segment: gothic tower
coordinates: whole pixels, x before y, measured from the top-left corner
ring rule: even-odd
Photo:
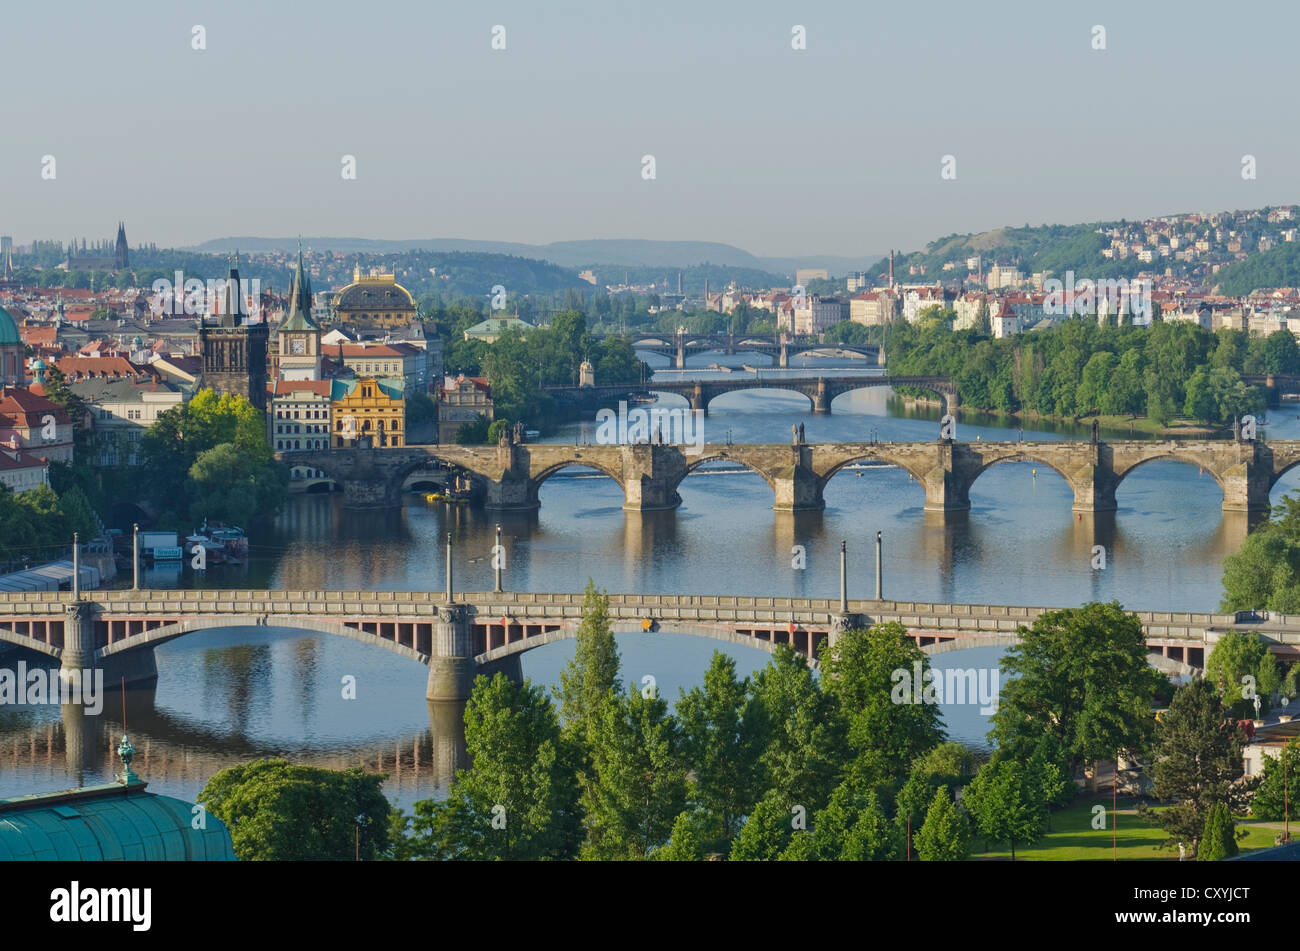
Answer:
[[[116,238],[115,257],[115,265],[116,269],[126,269],[129,265],[129,258],[128,249],[123,222],[119,222],[119,227]]]
[[[221,296],[214,302],[217,306],[211,322],[205,318],[200,318],[199,336],[203,362],[202,385],[213,389],[220,394],[231,393],[243,396],[263,413],[267,407],[267,358],[269,329],[265,321],[250,322],[244,302],[238,271],[238,256],[236,252]]]
[[[322,374],[321,331],[311,318],[312,295],[309,271],[305,268],[300,247],[294,279],[288,315],[277,329],[279,377],[288,380],[321,380]]]

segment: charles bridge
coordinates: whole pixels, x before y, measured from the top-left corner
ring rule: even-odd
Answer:
[[[582,593],[455,593],[449,570],[447,591],[129,590],[0,593],[0,641],[55,659],[66,672],[103,668],[106,683],[147,684],[158,680],[153,648],[172,640],[215,627],[272,626],[343,636],[399,654],[429,667],[426,696],[433,701],[466,700],[475,674],[500,671],[519,681],[521,653],[575,635],[582,617]],[[1006,646],[1018,642],[1017,631],[1051,608],[848,599],[843,586],[840,599],[698,595],[609,595],[609,613],[615,633],[658,632],[694,635],[771,651],[784,644],[816,661],[822,649],[844,630],[897,620],[927,654],[985,646]],[[1300,657],[1300,618],[1281,617],[1242,625],[1234,615],[1172,612],[1131,612],[1143,625],[1152,665],[1168,673],[1191,673],[1203,665],[1207,650],[1227,629],[1258,631],[1275,654]]]
[[[530,444],[508,440],[493,446],[437,445],[399,448],[277,452],[276,457],[289,464],[319,468],[343,487],[345,504],[354,507],[399,505],[404,480],[421,471],[453,469],[468,474],[482,503],[494,510],[530,510],[539,507],[539,489],[549,477],[568,467],[585,467],[606,474],[624,490],[626,511],[672,510],[682,502],[677,489],[684,478],[705,463],[731,463],[754,471],[773,489],[775,510],[796,511],[823,509],[825,484],[839,471],[852,463],[871,462],[903,468],[924,489],[926,511],[958,511],[970,508],[969,491],[975,480],[992,466],[1007,462],[1027,462],[1052,469],[1071,487],[1075,512],[1114,511],[1118,485],[1140,465],[1162,459],[1194,464],[1213,477],[1222,490],[1224,511],[1260,513],[1269,509],[1269,492],[1280,477],[1300,462],[1300,441],[1189,440],[1094,442],[1075,441],[840,443],[804,443],[796,439],[790,444],[708,444],[692,455],[694,447],[668,444],[602,445]]]

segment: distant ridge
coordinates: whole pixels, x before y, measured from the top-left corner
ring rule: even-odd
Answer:
[[[714,242],[645,240],[641,239],[598,239],[556,242],[540,245],[511,242],[459,239],[418,239],[398,240],[345,237],[303,237],[302,244],[318,250],[345,253],[390,253],[416,250],[439,251],[469,251],[504,254],[544,260],[565,267],[582,267],[598,265],[664,267],[690,267],[706,263],[726,267],[749,268],[779,274],[791,274],[798,268],[825,268],[835,277],[872,267],[883,255],[839,256],[759,257],[729,244]],[[237,249],[251,252],[292,251],[298,246],[298,238],[263,238],[247,236],[213,239],[183,250],[203,252],[227,252]]]

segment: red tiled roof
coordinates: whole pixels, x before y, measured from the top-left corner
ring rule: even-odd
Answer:
[[[60,358],[54,365],[70,380],[74,380],[95,377],[134,377],[142,375],[155,375],[152,370],[134,364],[124,357],[118,356],[90,357],[77,356]]]
[[[0,388],[0,416],[9,420],[11,425],[21,423],[29,427],[42,425],[42,416],[53,414],[57,423],[68,424],[70,420],[65,410],[43,397],[43,387],[40,394],[28,388]]]

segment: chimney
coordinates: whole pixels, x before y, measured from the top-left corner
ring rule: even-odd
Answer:
[[[892,290],[894,286],[894,252],[891,248],[889,255],[889,286]]]

